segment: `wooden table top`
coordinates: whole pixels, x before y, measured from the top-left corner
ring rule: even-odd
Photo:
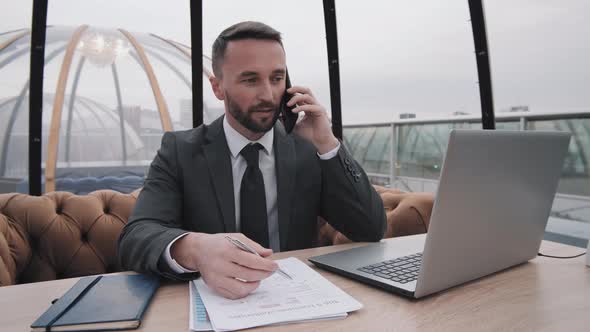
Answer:
[[[411,300],[340,276],[311,266],[333,283],[365,305],[362,309],[352,313],[345,319],[284,325],[260,328],[259,330],[288,331],[296,330],[331,331],[438,331],[590,331],[590,268],[585,266],[585,256],[574,259],[557,259],[538,257],[527,263],[419,300]],[[0,331],[30,331],[29,325],[47,309],[53,299],[58,298],[68,290],[79,278],[67,279],[11,286],[0,287]],[[189,322],[188,284],[167,282],[157,292],[144,317],[140,331],[187,331]],[[362,243],[341,245],[279,253],[272,257],[278,258],[295,257],[307,263],[308,257],[365,245]],[[541,251],[546,254],[559,255],[572,255],[580,253],[582,249],[543,240]],[[424,241],[424,235],[393,239],[401,246],[411,247]]]

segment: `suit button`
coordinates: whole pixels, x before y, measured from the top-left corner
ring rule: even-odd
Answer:
[[[344,159],[344,163],[347,165],[350,165],[351,163],[350,159],[347,157]]]

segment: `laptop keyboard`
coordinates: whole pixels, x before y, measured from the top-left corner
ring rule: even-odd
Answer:
[[[417,280],[422,260],[422,253],[418,253],[416,254],[410,255],[391,260],[388,260],[359,268],[357,269],[360,271],[390,280],[404,284],[413,281]]]

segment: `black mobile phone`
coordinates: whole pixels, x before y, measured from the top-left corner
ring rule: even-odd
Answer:
[[[298,118],[298,114],[293,113],[292,110],[296,107],[295,105],[291,106],[292,107],[287,106],[287,102],[294,96],[286,91],[291,87],[289,76],[287,70],[285,79],[286,83],[286,88],[280,103],[279,112],[279,118],[282,122],[284,126],[287,133],[291,133],[296,123]]]

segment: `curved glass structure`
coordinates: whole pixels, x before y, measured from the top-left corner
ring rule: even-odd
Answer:
[[[47,28],[43,109],[43,154],[45,179],[47,190],[77,190],[71,187],[73,182],[83,179],[87,182],[96,182],[96,186],[87,189],[114,188],[131,190],[140,187],[145,172],[160,145],[161,137],[164,131],[192,128],[191,52],[189,47],[153,34],[131,32],[124,29],[105,29],[83,25],[78,27],[51,26]],[[10,85],[0,92],[0,177],[7,179],[25,179],[28,173],[27,149],[28,139],[28,67],[30,40],[30,30],[24,29],[3,34],[0,41],[0,75],[12,78]],[[205,121],[211,121],[222,113],[222,109],[205,106],[204,115]],[[210,60],[204,57],[204,80],[210,75]],[[108,183],[121,182],[114,187]],[[99,183],[106,181],[104,187]]]

